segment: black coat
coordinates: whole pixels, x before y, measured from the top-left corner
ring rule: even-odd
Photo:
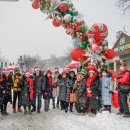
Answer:
[[[40,94],[41,93],[45,90],[46,80],[44,75],[40,72],[40,75],[38,76],[36,76],[35,72],[34,75],[33,79],[34,77],[34,90],[36,94]]]
[[[64,80],[66,79],[60,78],[62,79],[58,80],[59,92],[59,100],[62,101],[70,102],[70,87],[68,83],[68,79]]]
[[[47,76],[45,76],[46,83],[45,88],[43,92],[43,98],[46,99],[51,99],[53,97],[52,94],[53,91],[52,86],[49,85],[49,81]],[[51,78],[52,78],[52,77],[51,76]]]
[[[90,88],[92,92],[92,97],[88,98],[88,107],[94,109],[99,110],[101,106],[100,97],[100,81],[97,75],[94,80],[93,80],[91,84],[91,88]]]
[[[11,91],[13,84],[12,76],[10,74],[8,77],[8,79],[7,79],[5,74],[2,75],[3,79],[1,83],[1,89],[2,93],[3,101],[9,102],[10,100],[12,103],[12,96]]]
[[[19,80],[19,85],[21,88],[20,101],[20,106],[28,106],[33,105],[34,101],[31,101],[30,98],[30,90],[29,92],[30,89],[29,84],[26,80],[26,78],[24,75],[20,81]]]

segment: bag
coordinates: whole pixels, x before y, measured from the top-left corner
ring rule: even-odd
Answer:
[[[75,94],[73,90],[71,94],[70,92],[70,102],[75,103],[77,101],[76,98],[76,92]]]
[[[119,85],[119,90],[123,92],[128,93],[130,92],[130,85],[126,84],[123,84]]]
[[[112,94],[112,106],[115,108],[119,108],[118,96],[118,92],[114,92],[116,93]]]

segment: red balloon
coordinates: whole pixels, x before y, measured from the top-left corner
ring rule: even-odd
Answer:
[[[60,11],[63,12],[67,12],[69,9],[69,5],[66,3],[61,3],[59,6]]]
[[[53,24],[56,28],[57,27],[61,26],[62,22],[62,19],[60,20],[53,19]]]
[[[41,2],[41,0],[34,0],[34,2]]]
[[[82,27],[78,26],[75,28],[76,32],[80,32],[81,28]]]
[[[115,55],[116,55],[114,50],[113,49],[109,49],[105,51],[104,54],[107,59],[111,59],[115,57]]]
[[[39,3],[35,1],[32,3],[32,7],[35,9],[38,9],[39,7]]]
[[[86,60],[88,58],[85,56],[84,55],[86,51],[87,50],[83,50],[79,48],[75,48],[74,51],[73,49],[70,55],[72,59],[72,60],[77,61]]]

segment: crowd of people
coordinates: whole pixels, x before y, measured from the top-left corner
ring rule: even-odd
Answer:
[[[56,68],[52,71],[48,70],[45,72],[41,71],[38,66],[34,68],[34,73],[32,74],[29,70],[25,70],[22,75],[19,68],[15,68],[13,76],[9,71],[7,67],[4,71],[0,76],[0,103],[1,115],[4,116],[8,115],[7,107],[9,101],[12,105],[12,109],[13,113],[22,112],[26,115],[26,114],[30,114],[34,112],[41,113],[42,103],[44,99],[44,111],[47,112],[50,110],[50,105],[52,101],[53,109],[60,109],[66,112],[73,112],[75,106],[77,113],[83,115],[87,112],[90,117],[96,116],[97,112],[107,111],[111,113],[112,103],[112,95],[115,89],[118,91],[118,95],[120,108],[118,115],[124,115],[124,117],[130,117],[129,109],[128,104],[128,95],[130,91],[130,73],[127,69],[124,60],[120,64],[120,72],[118,76],[113,80],[112,75],[107,69],[102,69],[100,72],[96,69],[88,69],[87,74],[83,72],[78,70],[78,72],[76,73],[68,68],[64,69],[62,73],[60,73],[58,68]],[[75,103],[70,101],[70,94],[75,93],[76,99]],[[118,83],[117,84],[116,89],[114,86],[114,82]],[[25,110],[22,110],[22,106],[23,108]]]

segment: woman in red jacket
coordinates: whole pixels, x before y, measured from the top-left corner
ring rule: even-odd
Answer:
[[[120,72],[119,77],[118,75],[116,82],[117,80],[118,86],[118,92],[119,90],[118,95],[119,93],[118,97],[120,108],[119,113],[116,114],[120,115],[123,115],[124,113],[124,117],[130,117],[128,105],[127,100],[128,95],[130,91],[130,73],[127,69],[126,66],[126,64],[123,60],[120,64]],[[125,90],[124,88],[128,88],[129,90]]]

